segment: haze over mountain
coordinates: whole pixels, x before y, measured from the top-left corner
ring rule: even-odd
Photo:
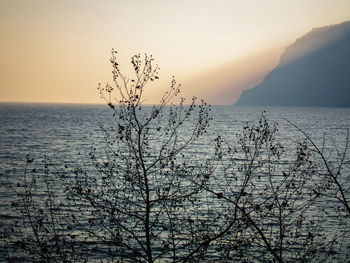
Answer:
[[[262,83],[251,89],[243,92],[236,105],[277,106],[318,106],[341,107],[350,107],[350,20],[340,24],[313,29],[311,32],[296,40],[296,42],[288,47],[282,55],[278,66],[266,76]]]

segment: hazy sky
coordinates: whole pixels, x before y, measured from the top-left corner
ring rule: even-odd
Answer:
[[[159,83],[149,88],[147,103],[153,103],[174,74],[178,81],[182,83],[185,96],[195,95],[207,99],[210,104],[232,104],[242,90],[252,87],[260,81],[266,73],[278,63],[279,56],[285,47],[313,28],[342,22],[350,19],[350,0],[209,0],[180,0],[175,1],[159,0],[106,0],[102,1],[82,0],[0,0],[0,101],[63,102],[93,103],[100,101],[96,88],[98,82],[104,83],[111,80],[109,60],[110,50],[114,48],[119,51],[122,69],[128,70],[130,57],[135,53],[148,53],[154,55],[161,69]]]

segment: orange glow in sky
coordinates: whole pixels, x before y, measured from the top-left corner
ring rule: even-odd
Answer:
[[[250,0],[246,1],[230,0],[209,1],[205,0],[181,0],[177,1],[159,0],[107,0],[103,1],[91,0],[25,0],[0,0],[0,101],[96,103],[100,101],[96,88],[98,83],[111,82],[111,68],[109,64],[109,56],[112,48],[119,51],[121,68],[128,71],[130,58],[133,54],[146,52],[153,55],[160,67],[160,81],[153,87],[149,87],[147,103],[155,103],[173,75],[183,84],[183,95],[190,97],[194,95],[205,99],[212,104],[232,104],[238,97],[242,90],[254,87],[278,62],[279,56],[285,47],[313,28],[339,23],[350,19],[350,0]]]

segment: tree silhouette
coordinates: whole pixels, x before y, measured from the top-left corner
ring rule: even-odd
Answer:
[[[256,259],[261,262],[308,262],[314,260],[322,261],[328,258],[335,242],[335,237],[324,238],[327,234],[323,232],[322,227],[323,216],[316,206],[319,195],[315,192],[313,182],[318,179],[317,166],[312,160],[312,153],[305,142],[296,143],[296,149],[294,157],[285,157],[286,151],[281,142],[276,138],[277,124],[269,122],[263,113],[258,122],[245,126],[236,143],[227,143],[220,135],[216,140],[216,155],[221,162],[222,172],[218,174],[218,189],[222,194],[222,201],[228,203],[234,213],[234,217],[240,217],[244,225],[239,232],[235,232],[230,243],[242,251],[246,260]],[[318,212],[317,218],[313,215]]]
[[[331,140],[327,141],[324,134],[322,141],[318,143],[309,135],[295,124],[288,121],[292,126],[304,136],[306,144],[313,159],[313,162],[317,168],[314,172],[315,175],[312,181],[312,190],[319,198],[322,205],[322,209],[326,214],[323,220],[327,221],[329,226],[336,225],[337,227],[336,235],[337,239],[332,248],[332,260],[340,262],[347,262],[350,258],[349,246],[350,242],[349,230],[350,222],[350,187],[349,183],[350,179],[349,173],[350,169],[349,142],[349,131],[347,129],[342,143],[337,143]]]
[[[119,68],[116,56],[117,52],[113,50],[111,58],[113,81],[113,85],[98,86],[101,96],[112,110],[115,123],[113,128],[101,127],[105,142],[103,150],[92,147],[90,156],[94,169],[83,167],[65,167],[64,173],[56,176],[57,184],[50,181],[50,162],[45,162],[45,180],[39,184],[40,178],[32,178],[30,183],[25,178],[20,202],[13,205],[21,208],[29,233],[22,233],[23,237],[16,244],[31,256],[47,261],[67,261],[94,257],[93,253],[77,253],[78,249],[88,251],[97,250],[111,260],[120,260],[124,262],[197,262],[214,252],[210,245],[216,240],[226,234],[233,224],[229,221],[222,220],[217,224],[220,214],[214,218],[216,207],[206,197],[205,187],[212,171],[211,165],[201,160],[194,159],[192,153],[185,151],[206,132],[210,118],[209,114],[210,108],[203,100],[198,106],[194,97],[189,105],[184,105],[184,99],[180,97],[178,105],[170,103],[180,93],[180,87],[173,77],[169,89],[157,105],[147,107],[143,105],[144,90],[149,83],[158,79],[158,66],[153,66],[153,57],[145,55],[144,61],[139,54],[132,57],[131,61],[135,75],[132,79],[125,77]],[[37,187],[46,189],[46,201],[35,199]],[[33,245],[28,245],[26,240],[30,240]],[[59,191],[64,188],[64,195]]]
[[[346,138],[344,148],[334,147],[336,157],[331,157],[323,147],[319,147],[309,135],[292,123],[303,135],[305,140],[294,143],[295,149],[286,148],[278,136],[278,124],[268,121],[264,112],[257,122],[245,125],[234,141],[227,141],[222,133],[213,141],[212,154],[206,159],[202,153],[204,137],[211,121],[210,108],[203,100],[197,106],[195,96],[187,106],[184,99],[179,97],[180,87],[174,78],[158,104],[151,106],[144,105],[144,93],[148,86],[158,79],[158,68],[152,56],[137,54],[130,59],[135,73],[131,78],[126,77],[120,69],[116,51],[112,50],[111,59],[113,84],[98,85],[98,90],[110,109],[113,122],[100,127],[104,144],[90,147],[88,162],[82,158],[81,163],[57,165],[46,157],[40,164],[28,154],[23,179],[13,186],[18,198],[11,203],[18,215],[11,228],[2,232],[7,260],[49,262],[87,262],[91,261],[112,262],[251,262],[308,262],[336,260],[340,262],[348,260],[349,192],[349,160],[348,151],[349,133]],[[331,232],[326,228],[331,225],[339,230]],[[335,221],[334,212],[338,215]]]

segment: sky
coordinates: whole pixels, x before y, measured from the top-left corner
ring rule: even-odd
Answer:
[[[121,68],[127,76],[133,77],[130,67],[130,56],[139,53],[152,54],[160,68],[160,80],[147,88],[145,103],[157,103],[161,95],[168,86],[173,75],[182,86],[182,94],[186,97],[196,96],[204,99],[211,104],[230,105],[236,101],[242,91],[253,87],[263,80],[264,76],[278,64],[280,55],[286,47],[313,28],[336,24],[350,19],[350,0],[219,0],[215,1],[199,0],[103,0],[0,0],[0,102],[49,102],[72,103],[101,103],[96,87],[98,83],[112,82],[111,69],[109,62],[111,48],[117,50]]]

